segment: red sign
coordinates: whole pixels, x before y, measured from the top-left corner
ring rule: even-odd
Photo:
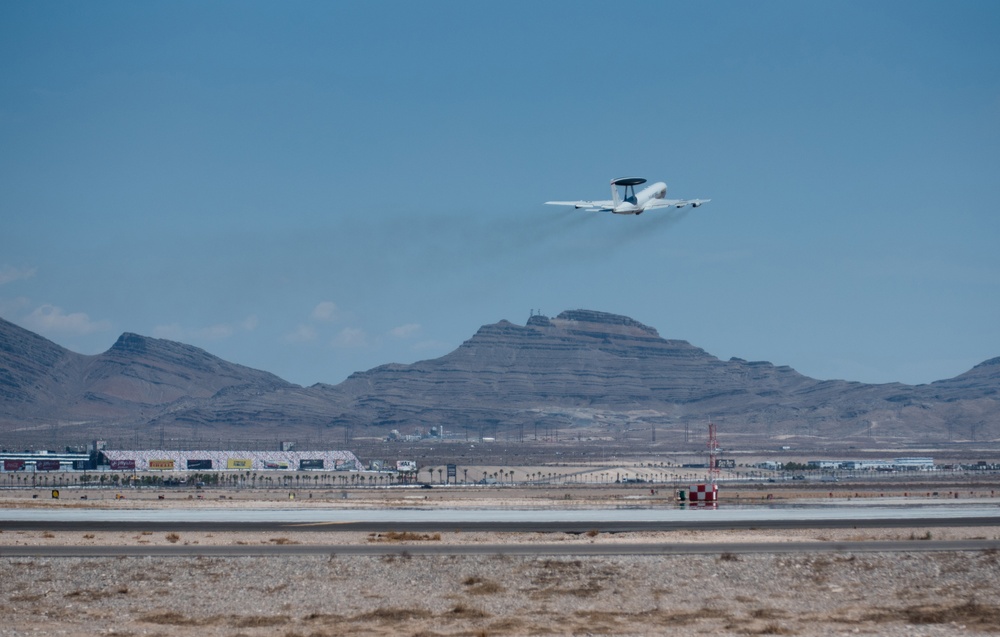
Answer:
[[[25,465],[25,460],[4,460],[4,471],[19,471],[24,469]]]

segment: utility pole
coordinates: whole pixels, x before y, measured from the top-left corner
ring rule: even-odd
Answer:
[[[719,469],[717,465],[717,455],[719,447],[716,435],[716,425],[713,423],[709,423],[709,437],[707,446],[709,452],[708,475],[711,482],[715,482],[719,475]]]

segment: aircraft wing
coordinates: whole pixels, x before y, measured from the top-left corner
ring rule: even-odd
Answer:
[[[699,199],[685,200],[660,199],[651,201],[643,210],[661,209],[670,207],[683,208],[689,205],[696,208],[712,200],[709,199],[703,200]]]
[[[554,201],[544,202],[548,205],[556,205],[573,206],[578,209],[585,209],[589,211],[603,211],[613,209],[614,202],[607,200],[599,200],[597,201]]]

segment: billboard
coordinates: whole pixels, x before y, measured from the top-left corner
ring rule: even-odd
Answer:
[[[289,470],[289,463],[284,461],[264,461],[263,463],[264,469],[277,470]]]
[[[324,459],[301,459],[300,461],[299,470],[324,469]]]
[[[357,469],[356,464],[354,460],[337,460],[335,462],[334,469],[337,471],[354,471]]]
[[[149,470],[174,470],[174,460],[170,459],[149,459]]]
[[[212,459],[186,459],[187,470],[211,470],[213,466]]]
[[[396,467],[397,471],[402,472],[416,472],[417,470],[416,461],[404,460],[402,461],[396,461]]]
[[[247,470],[252,469],[252,460],[243,458],[229,458],[227,461],[227,469],[243,469]]]
[[[724,468],[732,469],[736,467],[735,459],[725,459],[719,458],[716,462],[716,467],[721,469]]]
[[[118,471],[121,470],[135,470],[135,460],[128,459],[130,460],[110,460],[109,465],[110,469]]]
[[[4,460],[4,471],[19,471],[24,470],[25,466],[25,460]]]
[[[36,460],[35,465],[36,471],[52,471],[60,469],[60,460]]]

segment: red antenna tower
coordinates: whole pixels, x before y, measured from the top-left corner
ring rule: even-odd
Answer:
[[[716,425],[713,423],[709,423],[709,435],[707,447],[709,452],[708,475],[710,481],[714,483],[719,476],[719,469],[717,465],[717,455],[719,446],[716,434]]]

